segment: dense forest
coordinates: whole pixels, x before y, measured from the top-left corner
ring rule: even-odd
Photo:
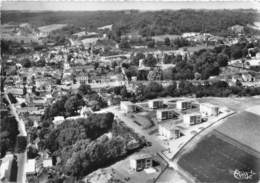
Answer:
[[[101,113],[97,114],[92,114],[87,118],[82,118],[66,120],[60,125],[56,129],[43,127],[40,131],[40,140],[39,147],[49,149],[53,156],[57,156],[61,158],[61,163],[56,166],[62,172],[77,178],[80,178],[97,169],[111,164],[121,159],[136,150],[144,146],[146,142],[144,138],[139,137],[134,131],[123,124],[114,120],[114,115],[111,113]]]
[[[137,31],[144,36],[148,36],[164,34],[179,34],[185,32],[208,32],[217,34],[221,34],[229,27],[237,24],[245,26],[248,24],[253,24],[257,16],[257,12],[253,10],[215,10],[213,11],[199,10],[157,11],[156,12],[150,11],[141,11],[134,10],[130,11],[106,11],[84,12],[30,12],[8,11],[2,11],[2,23],[21,23],[28,22],[35,26],[40,26],[59,23],[72,24],[76,26],[85,27],[89,30],[96,30],[97,27],[109,24],[113,24],[116,31],[122,35],[129,32],[135,32]]]
[[[16,143],[18,132],[19,134],[17,122],[15,118],[16,117],[11,116],[7,114],[2,113],[0,121],[1,121],[0,130],[0,158],[4,157],[6,153],[6,152],[11,151],[11,152],[15,150],[16,146]]]

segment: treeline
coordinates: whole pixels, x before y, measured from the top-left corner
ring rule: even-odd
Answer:
[[[180,34],[184,32],[206,32],[220,34],[227,30],[228,27],[238,24],[245,26],[248,24],[253,24],[257,16],[257,12],[253,10],[214,10],[210,11],[202,10],[189,10],[167,11],[158,11],[154,12],[150,11],[145,12],[133,10],[126,13],[125,11],[108,11],[86,12],[30,12],[8,11],[2,11],[2,23],[14,22],[19,23],[27,22],[37,26],[44,25],[62,23],[69,24],[73,24],[77,26],[85,26],[89,30],[96,30],[97,27],[112,24],[114,25],[114,32],[118,37],[128,32],[137,31],[144,36],[150,36],[164,34]]]
[[[243,87],[240,82],[235,83],[232,87],[227,82],[223,81],[217,81],[210,84],[207,80],[203,83],[198,83],[194,84],[189,81],[181,81],[178,83],[173,81],[169,86],[163,87],[160,83],[156,82],[151,82],[147,85],[140,84],[135,92],[136,94],[130,98],[133,101],[140,101],[148,99],[153,99],[159,97],[164,97],[168,96],[175,97],[187,96],[202,97],[212,96],[217,97],[228,97],[233,95],[238,96],[252,96],[260,94],[260,87]]]
[[[0,119],[1,123],[0,128],[0,158],[4,157],[7,151],[11,151],[12,152],[18,148],[20,147],[16,146],[17,136],[19,134],[17,121],[16,121],[15,117],[11,116],[7,114],[1,113],[1,117]],[[20,150],[19,148],[18,151]]]
[[[80,178],[97,169],[111,164],[121,159],[137,149],[143,147],[145,144],[145,139],[140,137],[130,129],[123,124],[115,122],[113,113],[101,113],[99,114],[93,114],[86,118],[81,118],[72,120],[66,120],[55,129],[48,129],[47,131],[42,128],[41,131],[45,131],[44,135],[40,135],[40,141],[38,145],[42,149],[48,148],[53,156],[57,156],[61,158],[61,163],[57,165],[57,170],[70,176]],[[135,142],[135,146],[131,146],[131,142]]]

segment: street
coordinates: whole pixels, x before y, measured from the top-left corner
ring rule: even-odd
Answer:
[[[18,168],[17,177],[17,183],[24,183],[26,182],[25,169],[27,158],[27,151],[23,152],[25,153],[21,153],[17,154],[17,159],[18,157],[17,164]],[[27,136],[27,133],[25,127],[24,121],[21,119],[19,117],[17,113],[16,109],[12,103],[11,102],[7,94],[5,92],[5,96],[8,101],[10,109],[11,114],[15,117],[18,123],[19,136]]]

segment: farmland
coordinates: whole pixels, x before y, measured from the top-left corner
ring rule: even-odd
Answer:
[[[260,170],[260,159],[242,150],[228,142],[224,141],[216,135],[211,134],[203,140],[190,152],[182,156],[178,163],[181,167],[195,178],[197,183],[198,182],[223,183],[235,183],[239,182],[234,176],[233,174],[235,170],[251,171],[251,170],[255,173],[250,180],[245,180],[241,182],[245,182],[252,183],[257,182],[259,177],[258,173]]]
[[[248,149],[252,149],[255,151],[260,152],[260,133],[259,128],[260,130],[260,125],[259,120],[260,122],[260,116],[249,112],[242,112],[238,114],[229,118],[226,122],[217,128],[217,132],[218,131],[223,134],[234,140],[239,142],[244,145],[248,146]]]

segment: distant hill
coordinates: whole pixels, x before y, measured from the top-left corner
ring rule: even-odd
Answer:
[[[112,24],[121,31],[119,33],[125,33],[133,31],[137,31],[143,35],[149,36],[165,34],[179,34],[185,32],[200,32],[219,33],[234,25],[243,25],[241,26],[252,25],[256,20],[257,12],[253,10],[183,10],[173,11],[169,10],[161,11],[141,11],[133,10],[131,11],[105,11],[83,12],[60,11],[58,12],[50,11],[52,12],[32,12],[10,11],[2,11],[2,24],[7,23],[18,23],[18,24],[26,22],[36,26],[42,26],[52,24],[72,24],[76,26],[85,27],[89,30],[94,30],[98,27]]]

